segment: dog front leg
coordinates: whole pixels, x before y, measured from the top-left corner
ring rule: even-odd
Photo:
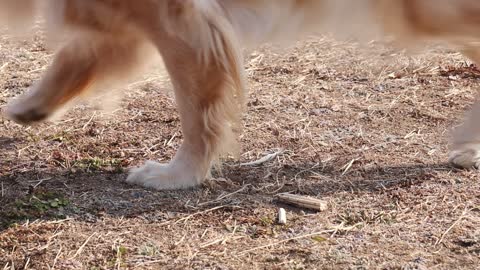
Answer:
[[[190,188],[200,185],[208,174],[211,165],[222,151],[227,151],[234,145],[234,141],[232,128],[238,121],[242,99],[241,71],[237,65],[241,61],[230,49],[226,44],[222,49],[223,60],[218,58],[219,54],[210,54],[207,59],[200,57],[198,50],[179,39],[169,37],[158,42],[158,46],[172,80],[175,92],[176,101],[181,120],[183,136],[183,143],[172,160],[167,164],[148,161],[143,167],[133,169],[126,182],[138,184],[159,190],[166,190]]]

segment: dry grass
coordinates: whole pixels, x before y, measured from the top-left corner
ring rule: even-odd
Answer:
[[[446,164],[449,133],[473,101],[480,72],[457,53],[434,47],[419,55],[408,56],[382,44],[374,43],[361,47],[352,43],[335,42],[327,38],[313,38],[286,50],[276,50],[266,47],[252,53],[247,60],[250,96],[241,142],[244,150],[240,161],[228,160],[222,175],[193,191],[157,192],[125,184],[126,168],[140,164],[147,159],[169,160],[180,144],[182,136],[172,96],[162,76],[147,76],[146,80],[131,85],[120,108],[110,114],[97,112],[86,106],[78,106],[57,123],[25,128],[0,118],[0,268],[9,269],[378,269],[476,269],[480,262],[480,186],[477,172],[455,170]],[[28,41],[15,41],[3,35],[0,39],[0,107],[38,78],[50,59],[40,36]],[[289,192],[321,198],[329,203],[328,211],[317,213],[282,205],[275,200],[275,194]],[[288,223],[284,226],[274,224],[278,206],[287,208]]]

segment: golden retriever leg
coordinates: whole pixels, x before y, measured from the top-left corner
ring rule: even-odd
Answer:
[[[477,101],[473,106],[471,110],[468,114],[463,124],[454,131],[453,144],[449,159],[452,164],[458,167],[470,169],[471,168],[480,168],[480,101]],[[463,51],[464,55],[470,58],[478,64],[480,64],[480,47],[469,47]]]
[[[184,140],[180,148],[171,162],[167,164],[162,164],[150,161],[143,166],[132,171],[127,180],[129,182],[160,190],[168,190],[194,187],[199,185],[208,174],[212,161],[227,147],[233,138],[232,127],[238,120],[241,98],[241,94],[236,90],[243,90],[240,85],[241,75],[237,66],[239,59],[225,44],[221,52],[227,59],[221,60],[213,54],[209,56],[210,60],[202,59],[199,55],[198,48],[193,48],[180,39],[169,37],[158,41],[158,46],[171,77],[175,90],[175,95],[181,121]]]
[[[90,86],[110,78],[121,78],[126,75],[136,63],[138,55],[136,51],[141,47],[138,39],[120,39],[87,35],[75,39],[70,42],[57,53],[52,64],[41,80],[37,83],[25,94],[18,99],[13,101],[6,109],[7,116],[17,122],[24,124],[29,124],[46,119],[54,112],[69,101],[85,92]]]

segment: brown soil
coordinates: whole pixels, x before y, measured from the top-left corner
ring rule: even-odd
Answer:
[[[457,170],[446,164],[451,128],[460,123],[464,111],[472,104],[480,76],[480,72],[458,53],[432,46],[426,52],[410,56],[383,44],[371,43],[365,46],[323,38],[312,38],[283,51],[265,47],[254,52],[246,59],[250,89],[248,110],[244,117],[244,130],[240,139],[243,150],[240,160],[226,160],[223,172],[200,188],[188,191],[158,192],[123,183],[129,167],[140,165],[147,159],[169,161],[181,142],[182,136],[170,88],[161,75],[150,75],[140,82],[130,85],[121,106],[112,113],[103,113],[84,106],[75,107],[58,122],[24,128],[0,117],[0,268],[9,269],[478,269],[480,262],[480,184],[477,171]],[[3,35],[0,39],[0,107],[23,91],[38,78],[50,60],[51,53],[46,50],[41,36],[23,41]],[[282,191],[317,197],[328,201],[328,210],[319,213],[279,204],[274,196]],[[256,166],[238,166],[242,162],[254,161],[279,149],[286,150],[273,160]],[[287,209],[288,225],[277,225],[274,220],[279,206]]]

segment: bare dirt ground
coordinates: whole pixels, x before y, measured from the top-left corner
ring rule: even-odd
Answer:
[[[144,80],[129,86],[126,96],[118,109],[108,115],[82,105],[72,110],[56,123],[46,123],[33,127],[22,127],[0,117],[0,269],[480,269],[480,182],[476,171],[456,170],[446,163],[450,130],[456,125],[473,101],[480,77],[480,72],[458,53],[433,46],[425,53],[408,56],[383,44],[373,43],[364,46],[333,41],[327,38],[311,38],[287,50],[273,50],[265,46],[246,58],[250,94],[243,132],[240,139],[243,150],[240,160],[226,160],[223,172],[200,188],[190,191],[158,192],[123,183],[129,167],[139,165],[148,159],[168,161],[180,144],[182,136],[170,88],[162,76],[149,76]],[[3,35],[0,39],[0,107],[23,91],[38,78],[51,58],[40,35],[23,41]],[[280,204],[274,196],[282,191],[322,198],[328,202],[328,210],[319,213]],[[241,162],[253,161],[284,148],[275,159],[256,166],[239,166]],[[275,219],[278,206],[287,208],[288,225],[276,225]]]

